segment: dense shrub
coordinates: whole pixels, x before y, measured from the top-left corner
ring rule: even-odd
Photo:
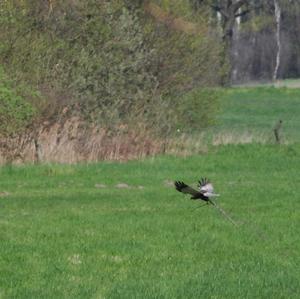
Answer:
[[[192,132],[196,130],[200,130],[211,125],[215,125],[215,116],[219,109],[219,99],[221,91],[217,89],[207,88],[203,88],[198,90],[196,89],[184,95],[180,100],[177,106],[178,111],[177,112],[178,117],[177,124],[178,128],[183,131],[188,132]]]
[[[215,102],[207,92],[197,99],[185,98],[181,104],[180,100],[184,94],[195,87],[212,86],[217,84],[220,76],[220,46],[213,38],[209,37],[205,22],[197,24],[201,29],[198,34],[190,35],[170,28],[145,14],[139,1],[132,2],[123,0],[103,1],[90,0],[86,1],[38,1],[27,0],[16,2],[5,1],[0,4],[0,24],[3,29],[0,34],[0,61],[11,75],[18,80],[27,82],[44,92],[44,96],[50,100],[50,95],[59,100],[54,103],[58,106],[72,105],[76,111],[91,121],[110,128],[117,128],[123,124],[133,124],[137,129],[138,125],[159,132],[167,132],[178,126],[178,122],[183,126],[198,122],[180,112],[184,104],[197,106],[213,104],[211,111],[215,111]],[[192,12],[188,10],[188,6],[175,5],[177,9],[189,14],[189,18],[196,22],[197,17],[192,18]],[[209,113],[207,117],[200,120],[202,128],[210,123],[213,113]]]
[[[3,137],[13,136],[19,133],[26,128],[27,125],[30,124],[32,120],[35,113],[35,110],[30,103],[27,102],[22,96],[18,95],[14,88],[12,83],[6,78],[2,69],[0,67],[0,135],[5,136]]]

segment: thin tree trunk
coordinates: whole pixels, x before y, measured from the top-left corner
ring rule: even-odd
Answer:
[[[277,50],[276,59],[276,63],[273,75],[273,80],[277,80],[278,76],[279,67],[280,67],[281,48],[280,30],[281,28],[281,11],[278,0],[274,0],[275,13],[276,25],[276,36]]]
[[[243,15],[247,14],[250,11],[246,9],[245,11],[241,12],[242,8],[247,4],[249,0],[238,0],[234,2],[230,0],[227,0],[225,6],[213,6],[214,9],[222,15],[223,40],[224,49],[223,54],[222,60],[221,62],[224,68],[227,68],[227,74],[224,76],[222,84],[226,85],[231,82],[232,76],[233,67],[232,63],[233,61],[232,56],[234,33],[234,29],[236,25],[236,19]]]
[[[233,29],[232,51],[232,72],[231,79],[232,83],[234,83],[238,82],[238,70],[239,72],[238,63],[238,59],[239,53],[238,49],[239,43],[240,25],[241,21],[241,17],[236,17],[236,20],[235,25]],[[240,13],[240,10],[237,12]]]

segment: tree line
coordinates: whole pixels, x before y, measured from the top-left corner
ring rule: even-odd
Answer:
[[[295,0],[235,0],[190,0],[191,4],[195,10],[200,10],[206,7],[210,7],[210,12],[214,21],[215,26],[219,26],[222,32],[222,37],[225,51],[224,54],[230,65],[229,78],[229,82],[246,82],[252,80],[275,80],[279,78],[288,78],[299,77],[300,73],[300,60],[299,56],[300,44],[300,31],[299,27],[300,15],[300,2]]]
[[[299,76],[300,68],[299,53],[300,49],[299,2],[294,0],[130,0],[90,0],[86,1],[72,0],[10,0],[0,2],[0,59],[2,84],[0,88],[0,99],[14,98],[20,117],[26,126],[18,122],[18,128],[24,128],[29,124],[41,124],[45,120],[58,121],[59,111],[65,111],[64,116],[79,115],[91,123],[105,127],[112,131],[125,126],[140,127],[161,134],[168,134],[180,127],[188,129],[200,129],[211,124],[218,109],[218,92],[212,89],[221,85],[252,80],[267,80]],[[0,134],[12,135],[17,130],[12,117],[6,117],[4,128],[14,128]],[[7,100],[1,100],[0,114],[13,109]],[[27,104],[19,104],[22,98]]]
[[[193,10],[189,2],[180,1],[180,11],[169,11],[167,6],[163,7],[158,2],[151,5],[141,1],[114,0],[110,1],[100,0],[79,1],[75,0],[44,0],[40,1],[25,0],[21,1],[2,1],[0,5],[0,64],[3,71],[0,75],[6,83],[6,87],[0,88],[0,113],[7,111],[7,105],[5,88],[14,89],[9,95],[18,99],[13,107],[22,117],[23,123],[16,128],[14,118],[8,117],[3,128],[12,128],[0,132],[2,136],[13,137],[25,131],[35,134],[43,124],[59,122],[71,117],[77,116],[84,119],[88,125],[98,125],[113,134],[130,130],[145,130],[159,136],[167,136],[183,126],[187,130],[200,129],[212,123],[218,106],[217,91],[207,89],[220,85],[222,75],[226,72],[221,63],[222,46],[212,33],[208,23],[207,15]],[[31,106],[19,104],[22,99]],[[20,112],[18,107],[25,107]],[[198,90],[197,96],[192,92]]]

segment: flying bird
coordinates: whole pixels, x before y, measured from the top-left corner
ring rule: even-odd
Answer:
[[[207,202],[211,202],[210,198],[215,196],[219,196],[219,194],[215,194],[213,186],[211,182],[206,178],[201,178],[198,182],[199,191],[187,185],[183,182],[179,181],[175,181],[175,187],[178,191],[183,193],[192,195],[191,199],[195,200],[199,199]]]
[[[192,200],[202,200],[206,202],[208,205],[209,203],[212,205],[217,209],[231,222],[235,225],[237,225],[237,223],[220,207],[212,200],[212,196],[213,197],[219,196],[219,194],[214,193],[214,189],[212,183],[206,178],[201,178],[198,182],[198,186],[199,190],[197,190],[185,184],[184,182],[180,181],[175,181],[174,185],[175,185],[176,190],[185,194],[190,194]]]

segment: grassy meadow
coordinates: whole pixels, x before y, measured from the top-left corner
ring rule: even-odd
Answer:
[[[218,129],[230,132],[236,124],[237,130],[252,127],[272,134],[272,123],[281,117],[284,121],[284,133],[293,143],[278,145],[273,143],[213,146],[205,153],[187,157],[161,156],[123,163],[107,162],[94,164],[2,166],[0,172],[0,298],[227,298],[300,298],[300,203],[299,199],[300,183],[300,145],[297,140],[300,124],[296,117],[300,109],[299,90],[249,89],[248,94],[243,88],[227,91]],[[182,180],[194,186],[201,176],[208,176],[214,184],[217,193],[221,194],[217,202],[240,225],[236,227],[211,206],[199,207],[201,203],[179,193],[172,186],[173,180]]]
[[[213,132],[218,134],[224,136],[226,143],[226,135],[229,138],[228,143],[232,141],[256,141],[268,143],[274,142],[274,138],[273,129],[276,123],[281,119],[283,122],[282,131],[281,133],[283,142],[300,142],[300,89],[288,88],[265,87],[251,88],[240,87],[228,89],[221,98],[221,112],[218,117],[216,126],[213,128]]]

